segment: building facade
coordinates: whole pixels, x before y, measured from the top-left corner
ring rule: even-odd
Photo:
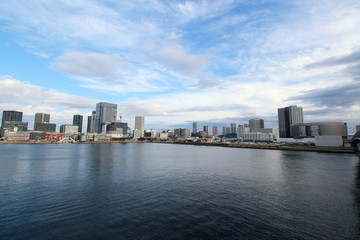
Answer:
[[[203,131],[207,133],[209,133],[208,128],[209,127],[205,125],[204,127],[203,125]]]
[[[301,107],[297,107],[296,105],[292,106],[291,106],[283,108],[279,108],[278,111],[278,116],[279,132],[280,138],[289,138],[293,137],[293,135],[291,129],[291,125],[299,123],[303,123],[303,111]]]
[[[65,125],[61,125],[60,128],[60,133],[68,134],[69,133],[78,133],[79,131],[79,126],[75,125],[63,124]]]
[[[56,124],[52,123],[37,123],[36,128],[38,129],[35,131],[51,132],[56,132]]]
[[[1,127],[5,126],[4,125],[4,122],[7,121],[11,121],[22,122],[23,113],[22,112],[14,111],[3,111],[2,118],[2,122]]]
[[[295,138],[304,138],[320,136],[340,136],[343,138],[347,138],[348,133],[347,129],[347,125],[346,123],[338,122],[314,122],[310,123],[302,123],[294,124],[291,126],[294,139]]]
[[[216,137],[217,135],[218,137],[218,127],[216,126],[212,126],[212,135]]]
[[[138,133],[139,131],[140,137],[142,137],[144,136],[144,117],[142,116],[135,116],[135,129],[133,130],[137,130]]]
[[[38,129],[38,124],[46,123],[50,123],[50,114],[42,113],[36,113],[35,115],[34,126],[34,130],[37,131],[41,131],[43,130]]]
[[[264,127],[264,119],[254,118],[252,119],[250,119],[249,122],[250,132],[252,132],[256,129],[263,129]]]
[[[104,102],[100,102],[96,104],[96,108],[95,127],[94,132],[99,133],[105,133],[106,131],[106,126],[116,121],[117,109],[117,104],[113,104]]]
[[[197,122],[193,122],[193,133],[196,133],[197,131]]]
[[[229,133],[236,133],[236,123],[231,123],[230,126],[230,130],[231,132]]]
[[[75,125],[79,127],[78,131],[81,133],[82,133],[83,117],[82,115],[74,115],[73,118],[73,125]]]

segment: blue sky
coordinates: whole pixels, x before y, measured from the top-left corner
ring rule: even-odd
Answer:
[[[71,123],[73,114],[90,115],[97,102],[104,101],[118,104],[119,111],[124,113],[123,119],[133,128],[134,115],[144,115],[146,128],[164,129],[178,127],[190,127],[193,120],[206,125],[229,126],[231,121],[241,125],[254,117],[265,118],[265,127],[277,127],[277,108],[292,105],[303,106],[305,121],[343,121],[348,123],[350,133],[355,131],[355,125],[360,124],[360,14],[360,1],[330,1],[225,1],[111,1],[68,0],[58,1],[10,1],[0,1],[0,110],[16,110],[24,112],[24,118],[31,128],[35,112],[46,112],[51,114],[51,120],[59,124]]]

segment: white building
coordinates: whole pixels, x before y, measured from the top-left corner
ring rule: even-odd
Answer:
[[[134,136],[135,139],[135,132],[137,129],[139,133],[140,131],[140,137],[143,137],[144,135],[144,117],[142,116],[135,116],[135,121]]]

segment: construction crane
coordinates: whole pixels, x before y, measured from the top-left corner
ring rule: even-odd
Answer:
[[[119,111],[119,114],[120,122],[122,122],[123,115],[127,112],[128,109],[127,108],[123,111]]]

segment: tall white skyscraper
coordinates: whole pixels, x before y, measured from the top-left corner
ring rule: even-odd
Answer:
[[[193,122],[193,133],[197,133],[197,122]]]
[[[142,116],[135,116],[135,126],[134,131],[136,131],[140,133],[140,137],[143,137],[144,135],[144,117]]]
[[[110,124],[111,123],[116,121],[117,109],[117,104],[113,104],[104,102],[100,102],[96,104],[96,109],[95,128],[95,132],[98,133],[102,133],[106,132],[106,126]]]

